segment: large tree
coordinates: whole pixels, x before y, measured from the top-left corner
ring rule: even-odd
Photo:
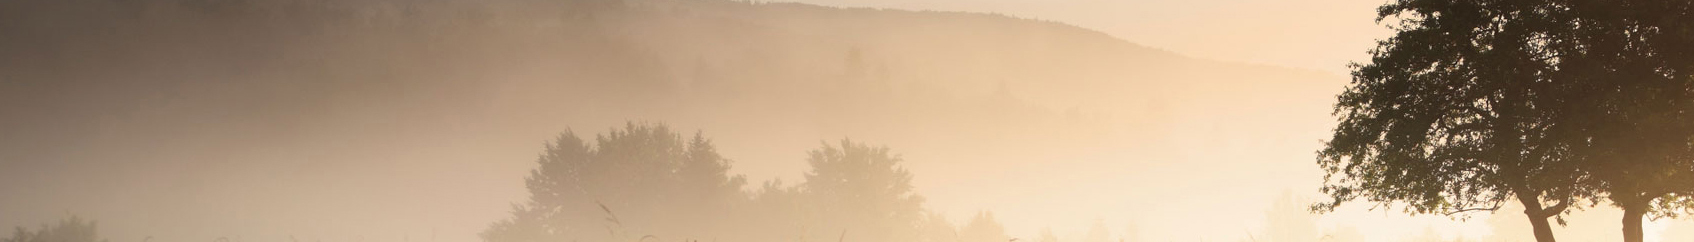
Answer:
[[[1565,29],[1549,34],[1549,46],[1559,53],[1554,78],[1558,84],[1562,109],[1557,119],[1562,125],[1553,130],[1561,144],[1570,148],[1593,185],[1599,188],[1613,205],[1624,210],[1623,227],[1624,242],[1643,241],[1642,221],[1644,216],[1674,216],[1687,211],[1689,198],[1694,195],[1694,1],[1678,0],[1568,0],[1558,3],[1565,6],[1558,22],[1569,24]]]
[[[1331,211],[1345,202],[1362,199],[1379,206],[1402,206],[1407,213],[1456,215],[1469,211],[1493,211],[1509,200],[1521,203],[1538,241],[1554,241],[1549,218],[1561,215],[1571,204],[1593,193],[1579,181],[1582,177],[1567,150],[1547,140],[1557,106],[1547,104],[1558,100],[1548,94],[1553,61],[1543,34],[1566,26],[1554,20],[1557,6],[1547,1],[1499,1],[1399,0],[1379,8],[1379,19],[1397,19],[1396,36],[1380,42],[1369,63],[1355,65],[1351,86],[1340,96],[1335,109],[1341,120],[1317,161],[1327,173],[1323,189],[1333,200],[1313,206],[1317,211]]]
[[[1641,241],[1643,216],[1674,216],[1687,212],[1694,195],[1694,73],[1694,2],[1675,0],[1579,0],[1479,1],[1401,0],[1382,8],[1381,16],[1406,19],[1397,37],[1384,42],[1372,62],[1357,69],[1353,88],[1343,95],[1337,111],[1345,115],[1320,162],[1335,180],[1324,189],[1337,199],[1318,207],[1330,208],[1342,201],[1362,197],[1379,202],[1407,202],[1415,212],[1462,210],[1466,204],[1497,203],[1510,195],[1526,205],[1538,239],[1552,240],[1539,216],[1560,211],[1574,198],[1606,199],[1623,210],[1624,241]],[[1531,203],[1548,199],[1560,202],[1548,210]]]

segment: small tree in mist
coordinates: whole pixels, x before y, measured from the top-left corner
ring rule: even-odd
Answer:
[[[805,240],[906,241],[957,242],[957,231],[940,216],[926,213],[921,207],[923,199],[912,190],[912,175],[898,164],[903,160],[888,149],[845,140],[806,153],[810,168],[801,184],[786,185],[780,180],[768,181],[750,194],[741,190],[746,183],[743,177],[729,174],[730,161],[719,155],[710,140],[697,133],[688,140],[663,125],[632,123],[598,136],[591,145],[568,130],[549,143],[525,181],[531,199],[513,206],[513,216],[495,223],[479,235],[487,242],[537,241],[598,241],[639,240],[656,237],[662,240],[709,240],[780,241]],[[945,238],[927,232],[945,231]]]
[[[97,234],[97,226],[95,222],[91,220],[84,220],[77,217],[73,217],[68,219],[62,220],[56,224],[43,224],[39,230],[32,231],[19,226],[9,238],[0,239],[0,242],[105,242],[106,240],[99,238]]]
[[[938,213],[932,212],[926,212],[918,228],[920,235],[919,241],[930,242],[960,242],[958,228],[944,216]]]
[[[838,145],[825,144],[820,148],[809,152],[807,161],[812,169],[804,175],[803,191],[814,199],[820,221],[814,221],[824,233],[841,233],[858,241],[909,241],[917,238],[917,228],[922,210],[921,205],[923,198],[915,193],[911,184],[912,175],[898,164],[903,160],[897,155],[892,154],[887,147],[872,146],[843,139]]]
[[[977,214],[963,227],[959,229],[960,237],[960,241],[967,242],[1005,242],[1010,239],[1001,223],[996,220],[992,212],[982,211]]]
[[[632,123],[597,137],[593,147],[568,130],[550,143],[537,161],[538,165],[525,180],[531,200],[514,207],[512,218],[495,223],[480,235],[487,241],[613,240],[621,237],[654,235],[709,236],[720,228],[707,221],[729,215],[728,211],[746,199],[739,189],[745,183],[743,177],[727,175],[730,162],[718,155],[710,141],[699,134],[687,141],[664,125]]]
[[[786,185],[781,179],[766,182],[754,193],[751,212],[748,217],[755,219],[754,223],[764,226],[764,231],[748,231],[752,234],[744,234],[743,237],[754,237],[761,241],[791,241],[803,239],[810,234],[807,230],[814,229],[812,225],[800,222],[807,218],[816,216],[813,212],[815,207],[803,192],[799,186]]]

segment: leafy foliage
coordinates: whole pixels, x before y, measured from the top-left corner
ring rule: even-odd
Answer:
[[[992,212],[982,211],[975,216],[959,230],[960,237],[960,241],[969,242],[1004,242],[1011,239],[1006,233],[1004,227],[995,218]]]
[[[789,186],[778,180],[764,183],[754,194],[742,191],[746,178],[728,173],[733,163],[719,155],[710,140],[698,133],[688,140],[662,124],[632,123],[597,137],[592,144],[567,131],[548,143],[526,181],[530,200],[514,206],[513,217],[495,223],[481,234],[485,241],[557,241],[572,240],[605,241],[658,239],[682,239],[791,240],[795,238],[820,237],[873,241],[912,241],[929,228],[922,225],[922,198],[913,192],[912,175],[898,164],[903,160],[886,148],[846,140],[808,152],[807,162],[812,166],[803,183]],[[772,231],[799,231],[797,235]],[[952,226],[946,226],[947,233],[954,233]],[[928,218],[944,222],[944,218]]]
[[[807,162],[812,168],[805,176],[806,182],[802,187],[804,191],[815,198],[823,216],[833,219],[817,221],[822,227],[838,229],[868,236],[859,240],[878,241],[908,241],[916,238],[923,198],[915,193],[911,184],[912,175],[898,164],[903,160],[885,147],[873,146],[844,139],[837,145],[824,144],[821,148],[809,152]]]
[[[698,134],[687,142],[665,125],[629,123],[626,127],[598,137],[593,146],[567,131],[550,143],[537,161],[539,167],[531,171],[525,183],[531,194],[531,200],[514,208],[514,217],[496,223],[481,235],[488,241],[555,241],[567,238],[592,238],[609,240],[637,233],[644,235],[709,235],[710,227],[701,225],[709,218],[728,215],[725,211],[745,200],[739,189],[745,182],[744,177],[727,175],[731,163],[717,154],[711,142]]]
[[[1549,34],[1559,55],[1556,71],[1565,110],[1560,116],[1561,126],[1551,131],[1561,137],[1560,144],[1570,147],[1594,186],[1603,191],[1612,204],[1624,210],[1624,241],[1636,242],[1644,240],[1642,222],[1644,216],[1672,217],[1687,211],[1687,196],[1694,196],[1694,23],[1694,2],[1641,0],[1615,1],[1572,0],[1559,2],[1568,8],[1560,21],[1570,25],[1568,29]]]
[[[1379,18],[1399,18],[1396,36],[1380,42],[1370,63],[1355,65],[1352,84],[1340,97],[1335,110],[1342,120],[1320,154],[1319,164],[1327,173],[1322,191],[1332,196],[1332,201],[1314,205],[1314,209],[1328,211],[1349,200],[1363,199],[1379,206],[1403,205],[1407,213],[1456,215],[1469,211],[1494,211],[1508,200],[1522,203],[1540,241],[1553,240],[1546,218],[1562,214],[1576,200],[1594,196],[1594,188],[1585,185],[1569,150],[1552,130],[1560,127],[1564,101],[1558,89],[1566,84],[1555,79],[1560,61],[1555,32],[1572,27],[1561,17],[1563,5],[1549,1],[1470,1],[1402,0],[1380,7]]]
[[[1589,194],[1575,180],[1580,177],[1560,146],[1548,145],[1546,131],[1555,125],[1551,118],[1558,108],[1542,89],[1550,83],[1551,62],[1537,31],[1558,27],[1549,25],[1548,6],[1528,1],[1436,1],[1406,0],[1382,6],[1379,17],[1404,17],[1397,36],[1381,42],[1370,64],[1356,65],[1352,85],[1340,96],[1335,110],[1342,120],[1320,155],[1319,165],[1328,172],[1324,189],[1334,200],[1314,206],[1325,211],[1352,199],[1364,199],[1380,205],[1404,204],[1406,212],[1447,214],[1475,209],[1491,209],[1510,199],[1566,202]]]
[[[1540,241],[1551,241],[1544,217],[1557,216],[1576,200],[1606,198],[1636,215],[1646,210],[1667,211],[1681,203],[1665,202],[1648,210],[1648,201],[1670,196],[1694,183],[1694,83],[1687,68],[1694,68],[1694,26],[1694,4],[1686,1],[1599,1],[1577,0],[1486,1],[1400,0],[1381,7],[1379,17],[1400,19],[1397,36],[1381,42],[1370,63],[1355,66],[1353,85],[1339,98],[1336,110],[1342,121],[1320,155],[1319,164],[1328,173],[1323,191],[1334,198],[1313,208],[1325,212],[1349,200],[1363,199],[1379,206],[1404,205],[1405,212],[1450,214],[1474,210],[1492,210],[1508,199],[1523,202]],[[1639,232],[1626,233],[1625,241],[1639,241]]]

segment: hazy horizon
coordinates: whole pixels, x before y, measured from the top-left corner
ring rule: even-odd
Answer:
[[[758,197],[772,180],[803,187],[815,152],[846,139],[888,149],[911,176],[912,193],[922,197],[922,212],[938,214],[959,228],[981,212],[991,212],[1006,236],[1033,242],[1048,230],[1060,240],[1094,242],[1102,226],[1109,241],[1259,241],[1318,236],[1376,241],[1448,240],[1533,241],[1519,207],[1475,213],[1463,220],[1434,215],[1412,216],[1358,201],[1326,214],[1308,214],[1307,206],[1326,198],[1316,156],[1336,126],[1335,97],[1348,87],[1351,62],[1369,62],[1370,50],[1395,32],[1374,21],[1381,0],[1208,0],[1175,2],[1074,0],[845,0],[741,1],[628,0],[631,10],[582,13],[606,1],[364,1],[267,0],[24,1],[0,4],[0,37],[0,61],[0,228],[33,228],[73,216],[98,221],[100,236],[111,241],[289,241],[474,241],[494,223],[514,217],[514,206],[534,198],[525,181],[561,133],[570,132],[592,144],[636,124],[665,126],[688,139],[699,133],[730,165],[727,175],[746,177],[736,194]],[[1603,203],[1574,212],[1554,231],[1567,241],[1609,241],[1619,236],[1619,210]],[[1648,242],[1694,238],[1694,221],[1683,218],[1649,222]],[[806,216],[774,212],[731,216],[676,215],[714,224],[786,224],[767,217]],[[659,225],[705,230],[725,225]],[[783,231],[803,236],[829,232]]]

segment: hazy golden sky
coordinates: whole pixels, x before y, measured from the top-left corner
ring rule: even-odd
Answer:
[[[364,34],[364,25],[294,43],[290,33],[256,36],[214,23],[158,21],[170,33],[130,32],[148,41],[122,42],[43,20],[21,29],[72,37],[67,52],[1,49],[64,58],[59,70],[26,68],[35,59],[1,58],[33,77],[78,77],[1,84],[0,107],[0,132],[0,161],[0,227],[32,225],[74,214],[98,219],[111,241],[193,241],[231,235],[272,242],[295,235],[327,241],[470,241],[491,222],[509,215],[510,204],[525,198],[523,179],[545,141],[568,128],[587,138],[632,120],[666,122],[678,130],[702,131],[753,185],[773,179],[797,182],[805,168],[805,151],[842,137],[887,146],[904,157],[927,207],[961,223],[977,211],[993,210],[1012,237],[1029,239],[1046,227],[1072,242],[1100,220],[1116,237],[1133,230],[1144,241],[1241,241],[1264,237],[1271,226],[1307,223],[1320,234],[1349,229],[1376,241],[1397,241],[1430,233],[1443,237],[1492,238],[1494,229],[1521,241],[1529,235],[1513,209],[1462,221],[1352,205],[1328,216],[1302,214],[1322,179],[1313,157],[1335,121],[1329,114],[1335,96],[1347,83],[1347,62],[1364,59],[1376,40],[1392,32],[1373,22],[1380,0],[803,0],[817,5],[998,13],[1064,23],[1104,32],[1139,47],[1081,30],[971,15],[929,15],[775,6],[730,7],[630,21],[626,40],[641,48],[631,59],[630,70],[594,70],[598,52],[556,46],[545,23],[523,23],[501,36]],[[1577,213],[1570,229],[1556,229],[1567,242],[1617,238],[1616,212],[1603,207]],[[839,88],[845,53],[864,47],[863,59],[892,73],[881,88]],[[714,89],[697,86],[712,70],[745,80]],[[673,84],[688,80],[692,92],[641,89]],[[378,7],[364,24],[397,19]],[[1649,240],[1668,224],[1649,227]],[[265,58],[240,55],[253,48]]]

